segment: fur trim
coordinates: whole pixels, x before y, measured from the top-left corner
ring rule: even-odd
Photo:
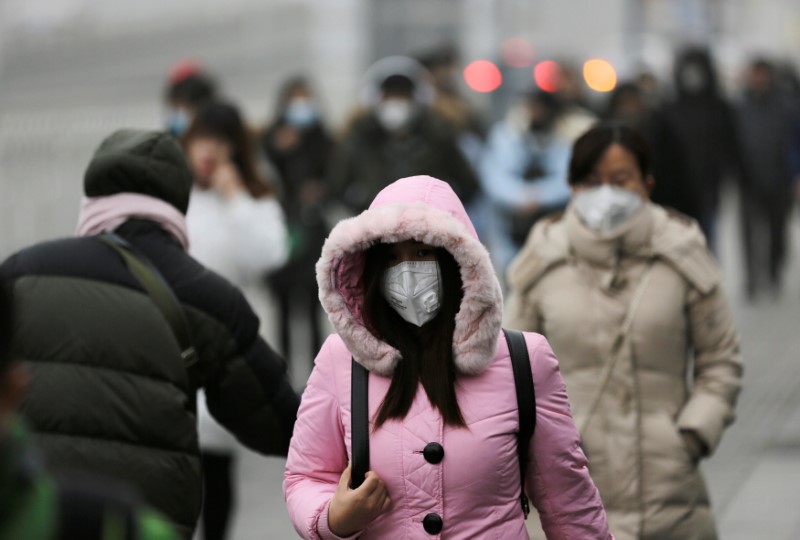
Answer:
[[[457,316],[453,340],[453,349],[456,369],[463,374],[477,374],[487,367],[495,355],[501,324],[503,308],[501,289],[486,249],[465,224],[450,213],[420,201],[389,204],[369,209],[356,217],[345,220],[336,225],[324,245],[321,258],[316,267],[320,300],[331,322],[357,361],[369,370],[384,375],[391,375],[400,357],[399,351],[377,338],[364,327],[361,311],[363,299],[360,279],[364,263],[364,251],[379,241],[391,243],[412,239],[446,249],[459,265],[464,294]]]

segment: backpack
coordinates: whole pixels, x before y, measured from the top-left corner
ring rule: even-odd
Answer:
[[[525,490],[525,478],[527,467],[529,443],[535,429],[536,416],[535,401],[535,393],[529,355],[523,332],[502,329],[509,348],[515,381],[516,394],[519,413],[519,429],[517,435],[517,448],[520,476],[520,502],[526,519],[530,511],[529,501]],[[370,465],[369,454],[368,383],[369,372],[352,358],[351,381],[351,404],[352,454],[351,459],[352,471],[351,488],[355,489],[362,484]]]

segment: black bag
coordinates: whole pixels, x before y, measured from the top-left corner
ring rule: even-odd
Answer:
[[[517,436],[517,446],[521,487],[520,502],[526,519],[530,511],[529,503],[525,488],[525,478],[527,467],[529,443],[535,429],[536,417],[535,392],[527,346],[522,332],[503,329],[510,353],[514,375],[519,416],[519,430]],[[369,453],[368,390],[368,371],[352,358],[351,381],[351,417],[352,425],[351,488],[355,489],[361,485],[370,466]]]

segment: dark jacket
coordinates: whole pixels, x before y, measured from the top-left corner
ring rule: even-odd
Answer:
[[[652,123],[652,136],[653,172],[657,183],[651,198],[658,204],[673,208],[698,220],[708,234],[708,219],[715,214],[719,204],[720,190],[724,177],[731,175],[741,182],[747,182],[747,173],[742,159],[741,146],[735,112],[720,92],[711,59],[707,52],[699,50],[689,50],[678,59],[675,70],[676,97],[662,106],[655,114]],[[699,88],[691,88],[681,75],[686,69],[693,69],[702,76]]]
[[[261,142],[263,151],[281,175],[283,182],[282,198],[287,215],[291,221],[299,219],[301,212],[307,205],[303,199],[302,189],[311,183],[322,183],[325,179],[334,142],[322,124],[317,123],[305,128],[295,128],[288,125],[285,119],[281,118],[269,127],[262,137]],[[297,129],[299,136],[297,144],[290,148],[281,148],[275,142],[276,134],[282,129]]]
[[[796,111],[780,93],[775,91],[761,95],[746,91],[738,109],[738,118],[743,141],[743,152],[750,174],[747,196],[785,204],[787,208],[791,197],[791,184],[793,179],[791,157],[793,139],[796,117]]]
[[[128,271],[119,254],[93,237],[71,238],[39,244],[15,254],[0,267],[0,274],[13,284],[18,319],[14,337],[17,357],[26,363],[33,379],[21,410],[30,423],[38,445],[54,470],[86,470],[127,482],[138,488],[148,503],[171,519],[185,537],[191,536],[201,507],[202,487],[195,410],[196,390],[205,387],[209,409],[218,421],[252,449],[265,454],[286,455],[299,400],[289,384],[284,361],[259,337],[257,318],[238,289],[191,258],[171,235],[154,222],[132,218],[116,229],[117,234],[126,239],[157,267],[183,306],[200,361],[186,369],[177,340],[161,312]],[[187,164],[174,143],[123,133],[98,153],[106,163],[102,170],[103,186],[144,177],[160,185],[180,182]],[[114,160],[112,148],[121,148],[120,159]],[[99,174],[95,165],[88,171]]]
[[[261,141],[263,150],[280,174],[283,180],[282,201],[288,223],[291,249],[289,261],[279,270],[271,274],[270,281],[276,289],[286,291],[293,289],[313,290],[316,286],[314,268],[328,231],[321,206],[327,172],[334,144],[332,139],[320,122],[305,128],[291,128],[284,118],[280,118],[264,134]],[[299,140],[295,146],[285,149],[275,144],[276,133],[285,128],[298,130]],[[309,198],[309,191],[315,192],[319,199]]]
[[[448,122],[426,108],[421,107],[402,134],[392,134],[382,127],[374,113],[369,113],[355,120],[339,147],[331,167],[329,184],[333,194],[352,210],[358,212],[364,210],[381,189],[398,179],[418,175],[428,175],[448,182],[461,200],[466,204],[477,194],[479,187],[476,175],[457,146],[456,133]]]
[[[124,480],[138,487],[148,502],[173,520],[186,533],[193,529],[200,510],[202,487],[194,405],[196,389],[205,388],[210,410],[217,420],[248,446],[260,453],[286,455],[299,400],[287,381],[284,361],[258,336],[258,320],[239,291],[189,257],[173,239],[157,225],[148,221],[130,220],[116,231],[155,263],[183,305],[200,359],[189,371],[184,366],[175,337],[160,312],[131,275],[118,254],[94,238],[72,238],[40,244],[16,254],[3,264],[1,271],[13,284],[19,319],[16,335],[16,354],[27,363],[33,381],[21,409],[35,432],[37,442],[54,469],[83,469]]]

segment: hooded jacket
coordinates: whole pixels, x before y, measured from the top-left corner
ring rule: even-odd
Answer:
[[[13,255],[0,267],[0,272],[13,286],[18,319],[15,335],[16,354],[27,366],[33,378],[21,410],[29,422],[37,443],[54,471],[83,470],[124,481],[139,489],[146,502],[170,518],[184,537],[191,537],[201,507],[202,486],[194,402],[197,388],[205,388],[211,414],[249,447],[264,454],[286,454],[298,403],[287,378],[284,361],[258,336],[258,320],[239,291],[187,255],[176,239],[154,222],[132,218],[115,230],[155,265],[182,304],[200,361],[188,368],[181,357],[180,347],[161,312],[133,277],[117,253],[93,237],[71,238],[39,244]],[[159,197],[182,210],[188,200],[191,176],[179,147],[167,135],[126,130],[106,139],[87,172],[86,187],[93,195],[135,191]]]
[[[432,407],[421,385],[406,418],[389,420],[378,429],[370,428],[370,466],[386,484],[392,503],[388,510],[360,532],[360,538],[483,538],[516,539],[528,538],[519,501],[519,469],[516,447],[518,415],[513,374],[507,345],[501,337],[502,294],[489,258],[454,191],[445,182],[423,176],[402,179],[385,188],[363,214],[337,224],[326,243],[317,270],[321,301],[338,333],[328,338],[318,356],[302,401],[287,463],[284,486],[289,513],[298,532],[304,539],[336,538],[328,528],[327,508],[351,456],[351,418],[350,403],[351,357],[369,370],[369,417],[373,420],[388,390],[396,364],[403,361],[398,351],[369,332],[362,319],[363,295],[361,283],[365,250],[377,242],[392,243],[413,239],[446,249],[459,264],[464,296],[457,315],[453,340],[457,400],[467,426],[463,428],[446,427],[438,411]],[[527,490],[542,515],[548,538],[609,538],[605,515],[579,443],[556,359],[546,341],[537,334],[526,334],[537,400],[537,427],[530,446]],[[431,441],[442,445],[445,458],[437,464],[427,462],[421,450]],[[440,534],[428,534],[422,520],[435,513],[443,522]]]
[[[506,315],[507,327],[544,333],[558,355],[593,478],[602,495],[613,534],[621,540],[677,538],[684,540],[709,540],[717,537],[708,496],[698,465],[698,450],[685,442],[680,432],[688,432],[702,441],[707,456],[717,448],[725,427],[732,422],[742,371],[738,337],[721,284],[721,275],[695,222],[649,203],[620,230],[605,236],[585,227],[572,206],[562,218],[550,219],[537,225],[508,273],[512,291]],[[616,337],[643,280],[648,279],[606,387],[593,413],[591,409]]]

